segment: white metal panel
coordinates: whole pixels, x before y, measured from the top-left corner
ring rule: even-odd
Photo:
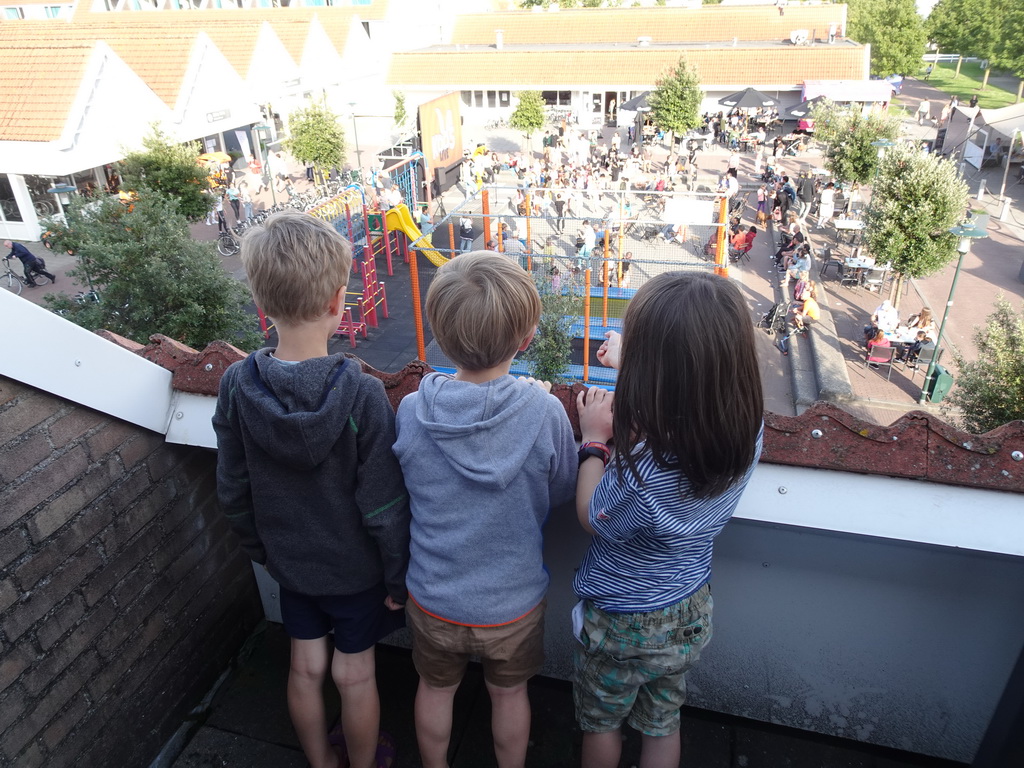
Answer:
[[[212,425],[212,419],[216,405],[216,397],[175,391],[173,396],[169,423],[165,437],[168,442],[199,447],[216,448],[216,438]]]
[[[0,336],[0,374],[28,385],[156,432],[165,433],[171,401],[171,372],[6,290],[0,290],[0,325],[4,329]]]
[[[908,479],[762,463],[757,468],[736,512],[737,518],[824,530],[1024,557],[1024,517],[1021,513],[1021,495],[1007,492],[946,485]]]

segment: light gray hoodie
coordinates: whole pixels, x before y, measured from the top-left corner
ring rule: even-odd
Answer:
[[[411,556],[407,579],[410,596],[427,612],[451,622],[481,626],[508,623],[528,613],[542,601],[550,580],[542,559],[543,539],[541,530],[550,509],[573,498],[578,463],[574,439],[566,413],[557,399],[536,386],[507,375],[482,385],[456,380],[447,374],[433,373],[423,378],[418,392],[408,395],[399,406],[396,423],[398,436],[394,449],[403,470],[412,505]]]

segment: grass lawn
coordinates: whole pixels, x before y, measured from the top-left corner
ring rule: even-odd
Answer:
[[[956,63],[941,63],[936,66],[930,77],[925,80],[926,67],[922,67],[917,77],[945,93],[958,96],[961,103],[966,105],[975,94],[979,96],[978,106],[987,109],[1004,107],[1016,103],[1016,93],[1004,90],[995,86],[990,83],[984,91],[978,91],[985,75],[978,62],[963,61],[959,77],[955,77]]]

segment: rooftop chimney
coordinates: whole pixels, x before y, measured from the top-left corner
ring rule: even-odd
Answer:
[[[495,46],[497,50],[503,50],[503,30],[498,28],[495,32],[496,37]]]

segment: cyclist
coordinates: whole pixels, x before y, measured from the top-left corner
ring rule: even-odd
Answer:
[[[51,282],[56,283],[55,275],[45,271],[45,262],[33,254],[23,245],[19,243],[14,243],[10,240],[5,240],[3,246],[10,249],[9,253],[4,259],[8,260],[15,256],[22,262],[26,284],[33,287],[37,286],[33,276],[39,274],[48,278]]]

